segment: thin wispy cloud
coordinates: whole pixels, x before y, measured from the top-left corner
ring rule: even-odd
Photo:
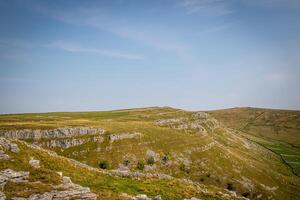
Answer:
[[[181,7],[184,8],[187,14],[195,14],[195,13],[207,16],[221,16],[230,14],[233,12],[229,7],[227,4],[228,4],[228,1],[222,0],[182,0],[177,4]]]
[[[139,60],[144,59],[143,57],[139,55],[120,52],[113,50],[102,49],[96,48],[85,47],[74,43],[68,43],[60,41],[59,41],[46,45],[49,47],[62,49],[69,52],[78,53],[87,53],[96,54],[100,55],[105,56],[122,59],[135,60]]]
[[[109,32],[121,38],[129,40],[164,51],[171,51],[180,54],[189,46],[176,31],[172,31],[170,27],[166,28],[163,26],[158,26],[151,24],[142,24],[135,21],[124,18],[121,16],[117,16],[111,13],[103,12],[100,10],[92,7],[84,8],[69,8],[68,10],[64,9],[54,8],[47,7],[42,4],[35,4],[34,7],[36,10],[53,18],[62,22],[72,24],[94,28],[100,31],[104,31]]]

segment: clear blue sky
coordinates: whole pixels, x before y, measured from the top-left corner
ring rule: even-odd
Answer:
[[[294,0],[139,0],[103,0],[99,1],[53,0],[46,1],[32,0],[0,0],[0,113],[62,111],[105,110],[134,107],[155,106],[170,106],[193,110],[202,110],[241,106],[300,109],[300,0]]]

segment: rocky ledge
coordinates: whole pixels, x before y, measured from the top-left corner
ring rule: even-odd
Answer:
[[[104,138],[100,136],[91,136],[93,137],[83,138],[76,138],[60,139],[56,139],[45,141],[40,141],[34,142],[34,144],[42,147],[53,148],[67,148],[84,144],[88,142],[96,142],[100,143],[103,142]]]
[[[8,139],[31,139],[52,138],[60,138],[73,137],[85,135],[102,134],[106,131],[105,130],[101,128],[81,127],[64,127],[66,128],[61,128],[46,130],[33,130],[29,129],[17,130],[0,130],[0,137],[4,137]]]
[[[14,197],[11,199],[16,200],[65,200],[78,199],[91,200],[95,200],[97,199],[97,195],[91,192],[89,188],[87,187],[83,187],[77,184],[74,184],[69,177],[64,176],[63,178],[62,176],[62,184],[52,186],[53,188],[54,189],[50,192],[46,192],[42,194],[33,194],[29,197],[28,198],[18,197]],[[5,185],[8,181],[17,182],[28,182],[29,174],[29,172],[18,171],[10,170],[12,169],[7,169],[0,172],[0,190],[4,189]],[[0,192],[0,200],[5,200],[6,198],[5,194],[2,192]]]
[[[125,139],[129,139],[136,138],[141,136],[141,133],[135,132],[133,133],[127,133],[113,134],[109,135],[109,141],[112,142],[119,140]]]

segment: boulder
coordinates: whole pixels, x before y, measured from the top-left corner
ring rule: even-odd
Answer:
[[[33,158],[32,157],[29,161],[29,163],[32,167],[36,168],[40,168],[40,161]]]

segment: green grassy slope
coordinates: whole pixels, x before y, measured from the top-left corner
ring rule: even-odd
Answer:
[[[2,161],[0,163],[0,171],[6,169],[12,169],[16,171],[30,171],[29,182],[20,183],[8,182],[5,186],[3,190],[8,200],[13,197],[28,197],[32,194],[48,192],[51,191],[52,187],[61,183],[60,177],[57,172],[62,172],[64,176],[69,176],[74,182],[83,186],[90,187],[91,191],[96,193],[98,195],[98,199],[123,199],[121,195],[123,193],[134,195],[143,193],[148,195],[149,197],[153,197],[160,193],[163,199],[179,199],[197,197],[204,199],[221,199],[221,196],[215,193],[223,190],[219,188],[200,186],[198,188],[193,184],[176,179],[138,178],[140,179],[123,178],[117,177],[98,170],[89,170],[88,168],[75,164],[71,161],[63,157],[53,155],[49,155],[47,151],[29,147],[22,142],[16,142],[21,150],[18,153],[6,152],[11,158],[10,160]],[[37,169],[30,166],[28,162],[32,156],[33,158],[40,160],[41,167]],[[208,191],[206,193],[200,192],[202,190]]]
[[[296,175],[300,176],[300,111],[277,110],[252,108],[236,108],[232,109],[219,110],[210,112],[214,117],[227,126],[241,131],[244,136],[252,140],[257,142],[266,148],[279,155],[283,162],[290,167]]]
[[[209,112],[218,120],[227,126],[231,128],[238,129],[253,135],[265,138],[270,139],[276,140],[288,143],[300,147],[300,111],[278,110],[271,109],[249,108],[235,108],[231,109],[218,110]]]
[[[283,163],[280,157],[262,146],[262,142],[247,139],[237,130],[249,124],[249,120],[255,119],[261,110],[243,113],[241,117],[232,118],[226,114],[222,115],[218,113],[210,112],[212,116],[233,129],[229,129],[222,125],[217,124],[214,130],[209,129],[213,124],[213,118],[209,117],[207,121],[200,124],[207,129],[207,133],[203,133],[191,128],[182,130],[175,128],[183,124],[189,124],[200,121],[192,116],[196,113],[166,107],[162,108],[155,107],[141,109],[119,110],[108,112],[57,113],[10,115],[0,115],[0,129],[50,129],[62,127],[76,127],[80,126],[99,127],[106,129],[103,142],[89,142],[82,145],[71,147],[67,149],[52,148],[60,155],[78,160],[96,168],[101,160],[107,160],[111,166],[111,170],[119,169],[120,164],[129,161],[129,167],[131,171],[147,172],[168,174],[174,177],[188,179],[208,187],[227,188],[236,192],[240,195],[254,199],[262,198],[285,199],[300,199],[300,179],[293,174],[290,168]],[[166,199],[179,198],[184,196],[171,196],[183,193],[178,188],[185,190],[183,186],[175,186],[175,194],[168,193],[169,186],[168,182],[160,184],[161,180],[145,184],[154,185],[140,191],[136,188],[144,187],[143,183],[136,182],[131,186],[131,178],[119,185],[115,183],[110,188],[106,188],[106,182],[94,182],[87,179],[86,182],[79,182],[94,188],[98,188],[109,193],[124,191],[130,194],[145,193],[153,196],[157,187]],[[141,137],[126,139],[110,142],[108,137],[112,134],[132,133],[139,132]],[[154,152],[158,158],[152,163],[146,166],[143,170],[137,169],[137,163],[142,161],[147,164],[149,151]],[[164,119],[181,119],[177,122],[167,123],[163,125],[157,125],[156,121]]]

